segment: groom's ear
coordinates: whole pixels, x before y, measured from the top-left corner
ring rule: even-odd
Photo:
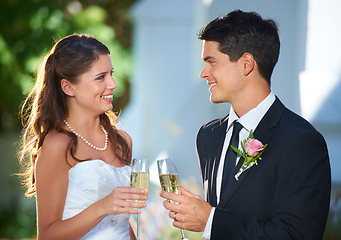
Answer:
[[[244,76],[247,76],[254,70],[255,66],[255,62],[254,58],[252,54],[245,52],[240,59],[242,62],[243,66]]]

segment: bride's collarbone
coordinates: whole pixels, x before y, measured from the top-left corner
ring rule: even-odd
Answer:
[[[73,166],[79,163],[79,162],[95,160],[100,160],[106,163],[107,164],[117,167],[121,167],[125,165],[113,154],[95,153],[93,153],[89,152],[88,154],[84,153],[75,155],[75,157],[79,159],[81,161],[78,161],[74,159],[71,164]]]

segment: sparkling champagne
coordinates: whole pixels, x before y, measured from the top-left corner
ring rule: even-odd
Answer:
[[[157,160],[157,164],[158,168],[159,176],[161,187],[163,191],[172,192],[172,193],[181,194],[181,189],[179,177],[174,163],[172,159],[173,158],[165,158],[163,159]],[[183,229],[180,229],[181,233],[182,240],[189,240],[185,237]],[[177,204],[177,202],[170,200],[167,201]]]
[[[177,194],[181,194],[181,191],[179,178],[178,174],[160,174],[159,177],[161,185],[161,187],[163,191],[172,192]]]
[[[146,195],[147,197],[149,190],[149,172],[131,172],[131,187],[134,187],[144,189],[144,195]],[[135,200],[135,202],[146,202],[143,200]]]

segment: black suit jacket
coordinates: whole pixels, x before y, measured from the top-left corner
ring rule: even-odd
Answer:
[[[307,121],[289,110],[277,98],[254,131],[254,137],[264,144],[268,144],[262,155],[262,160],[258,160],[258,165],[242,173],[237,181],[234,176],[245,159],[241,158],[229,180],[227,188],[221,194],[221,199],[215,211],[213,219],[211,235],[211,240],[222,239],[245,239],[249,240],[256,239],[305,239],[309,240],[322,239],[328,214],[329,208],[331,180],[329,158],[325,141],[321,134],[314,129]],[[216,177],[215,161],[219,161],[226,132],[228,115],[226,117],[209,122],[201,127],[197,136],[197,151],[204,185],[207,192],[207,201],[211,204],[212,196],[212,179]]]

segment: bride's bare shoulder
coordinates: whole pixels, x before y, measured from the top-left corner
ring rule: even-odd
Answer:
[[[71,139],[70,138],[70,137],[62,133],[53,130],[47,134],[44,140],[42,147],[42,149],[45,148],[49,149],[51,151],[56,152],[54,151],[66,150],[67,147]]]
[[[66,135],[62,133],[53,130],[47,134],[39,151],[37,162],[49,162],[49,164],[57,163],[59,164],[60,163],[67,164],[66,157],[67,159],[67,148],[69,143],[71,139]]]

